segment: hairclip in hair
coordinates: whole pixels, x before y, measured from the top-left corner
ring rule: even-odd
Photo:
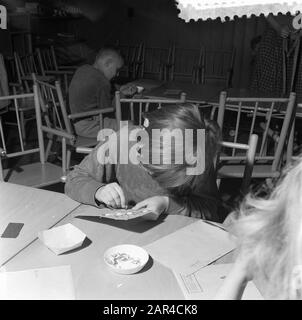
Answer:
[[[145,118],[143,125],[145,128],[149,127],[149,119]]]

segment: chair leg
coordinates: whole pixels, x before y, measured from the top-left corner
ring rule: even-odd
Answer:
[[[291,163],[293,154],[294,144],[294,137],[295,125],[295,121],[293,121],[293,123],[290,134],[287,147],[286,154],[287,160],[286,158],[286,163],[289,164]]]
[[[20,122],[22,137],[24,144],[26,144],[26,124],[25,120],[24,113],[23,111],[20,111]]]
[[[45,159],[47,160],[50,154],[51,148],[53,144],[53,140],[51,138],[48,142],[45,154]]]
[[[2,164],[2,159],[0,155],[0,181],[4,181],[3,169]]]
[[[218,190],[219,190],[221,182],[221,179],[217,178],[216,181],[217,186]]]
[[[66,74],[64,74],[64,78],[65,90],[65,96],[67,96],[68,92],[68,75]]]
[[[67,156],[66,161],[67,163],[66,166],[68,172],[70,168],[71,155],[71,151],[68,147],[67,152]]]

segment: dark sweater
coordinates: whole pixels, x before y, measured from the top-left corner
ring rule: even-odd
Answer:
[[[206,172],[204,178],[201,183],[194,188],[188,195],[173,195],[159,185],[148,173],[142,166],[133,164],[129,162],[129,164],[122,164],[118,163],[114,165],[109,164],[105,165],[99,163],[97,157],[98,148],[103,143],[99,143],[87,157],[68,174],[64,192],[73,199],[82,203],[95,206],[98,206],[95,200],[95,193],[99,188],[107,183],[115,181],[119,183],[124,192],[127,203],[136,203],[153,196],[164,195],[169,196],[169,207],[167,211],[168,214],[177,214],[206,219],[214,221],[219,221],[217,213],[218,206],[220,201],[219,200],[215,174],[212,168]],[[129,150],[131,145],[129,142]]]
[[[76,113],[100,109],[108,108],[112,107],[111,90],[111,86],[110,82],[104,75],[101,71],[95,68],[91,65],[84,65],[78,68],[73,77],[69,87],[69,102],[71,113]]]

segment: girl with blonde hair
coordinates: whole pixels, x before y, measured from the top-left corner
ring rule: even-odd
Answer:
[[[238,257],[231,272],[217,294],[216,299],[240,299],[248,281],[254,279],[259,286],[265,299],[300,299],[302,292],[302,156],[298,161],[292,166],[287,168],[276,186],[267,199],[263,199],[248,195],[242,204],[237,217],[231,226],[230,231],[238,237]]]

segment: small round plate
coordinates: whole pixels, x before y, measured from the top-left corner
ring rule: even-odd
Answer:
[[[107,266],[115,272],[122,274],[133,274],[139,272],[146,264],[149,258],[148,252],[142,248],[136,245],[124,244],[125,245],[120,245],[109,248],[104,254],[104,260]]]

